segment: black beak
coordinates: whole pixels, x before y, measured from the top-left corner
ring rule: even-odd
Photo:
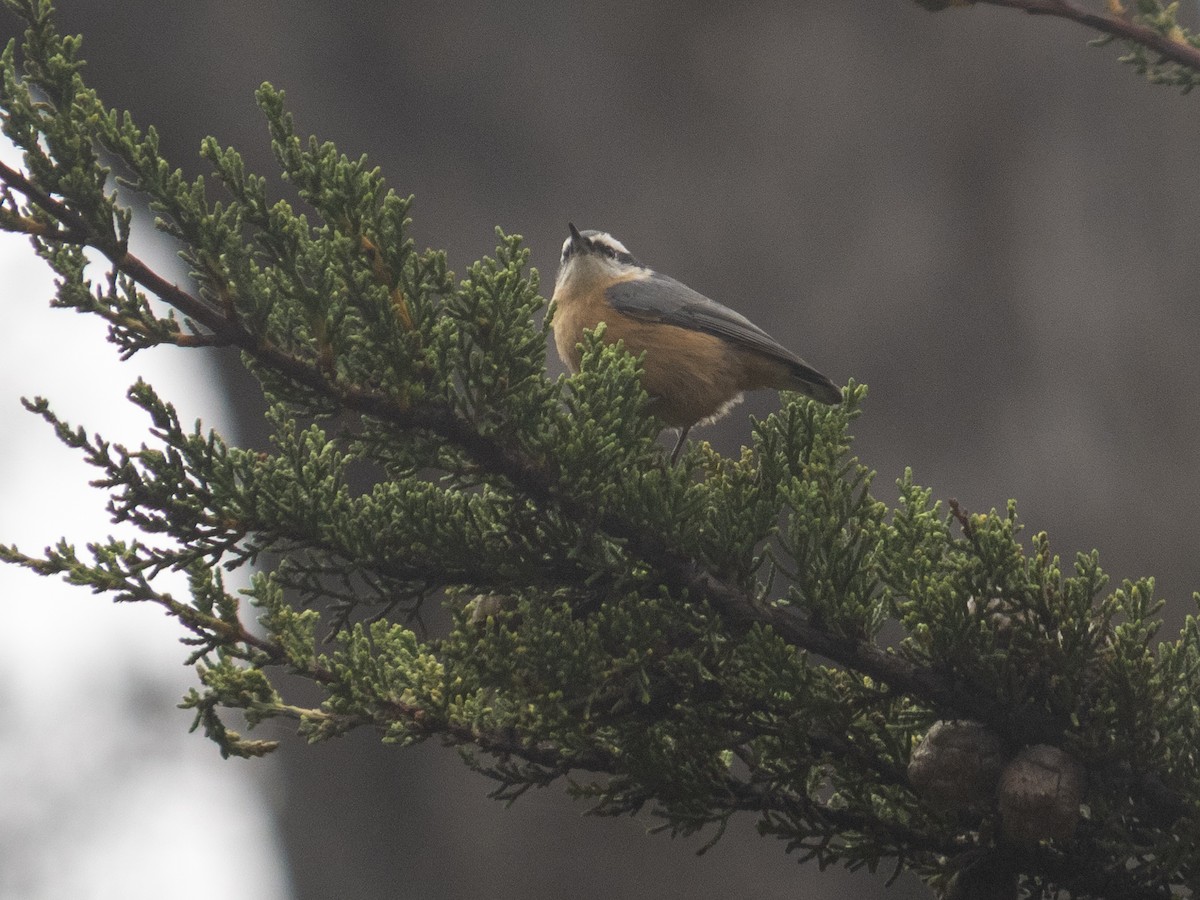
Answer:
[[[568,223],[571,238],[572,246],[576,251],[586,251],[588,245],[585,239],[573,223]]]

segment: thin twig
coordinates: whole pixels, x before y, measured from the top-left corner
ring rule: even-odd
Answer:
[[[1076,0],[969,0],[976,4],[984,4],[1021,10],[1032,15],[1044,15],[1073,21],[1106,34],[1138,44],[1159,54],[1163,61],[1172,62],[1200,73],[1200,50],[1188,43],[1131,20],[1125,16],[1089,10]]]

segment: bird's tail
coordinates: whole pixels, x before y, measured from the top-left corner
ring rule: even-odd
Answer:
[[[786,388],[804,393],[823,404],[834,405],[841,403],[843,399],[842,390],[827,377],[803,363],[795,363],[790,366],[790,371]]]

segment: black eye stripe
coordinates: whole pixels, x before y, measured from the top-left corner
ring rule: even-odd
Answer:
[[[584,237],[580,243],[569,241],[564,247],[561,258],[562,263],[577,255],[599,254],[627,265],[640,267],[641,265],[629,252],[620,250],[607,242]]]
[[[602,254],[610,258],[631,264],[635,263],[634,259],[630,253],[620,251],[611,245],[603,242],[594,242],[589,242],[589,248]]]

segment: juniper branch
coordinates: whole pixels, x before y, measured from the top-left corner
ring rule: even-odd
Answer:
[[[460,448],[479,468],[505,478],[516,492],[577,521],[596,521],[598,528],[619,541],[660,573],[662,582],[694,600],[711,604],[733,626],[744,630],[759,624],[771,628],[790,644],[888,685],[893,691],[918,698],[948,717],[973,718],[990,724],[1017,743],[1054,742],[1067,723],[1053,720],[1041,710],[1022,710],[1016,715],[991,697],[884,650],[869,641],[847,637],[810,622],[791,609],[763,604],[753,593],[740,588],[674,550],[660,534],[641,529],[614,513],[596,514],[596,510],[562,489],[552,466],[527,457],[516,445],[482,433],[444,404],[408,402],[331,378],[322,365],[287,354],[267,343],[225,311],[208,304],[169,281],[129,253],[108,245],[66,205],[44,194],[19,173],[0,163],[0,179],[35,203],[70,230],[83,229],[87,243],[106,255],[115,268],[145,289],[225,341],[244,350],[256,362],[339,406],[386,422],[399,429],[424,431]]]
[[[67,443],[93,452],[114,492],[114,517],[177,539],[180,551],[100,544],[88,566],[64,546],[37,560],[0,547],[0,557],[127,599],[161,603],[190,630],[206,692],[187,699],[223,750],[255,756],[266,749],[223,729],[216,708],[243,709],[250,724],[275,714],[300,718],[302,732],[320,739],[363,725],[401,742],[435,737],[494,755],[503,797],[578,770],[612,777],[577,789],[613,815],[654,803],[676,833],[691,833],[750,808],[764,816],[762,827],[821,860],[873,866],[887,856],[940,876],[948,858],[1003,851],[994,813],[962,808],[960,822],[943,821],[905,782],[911,744],[934,717],[982,719],[1010,745],[1053,741],[1078,750],[1097,786],[1089,800],[1098,826],[1080,825],[1078,851],[1022,859],[1030,880],[1089,885],[1099,871],[1116,880],[1145,845],[1154,863],[1110,883],[1138,890],[1188,878],[1194,867],[1181,842],[1195,803],[1155,780],[1157,773],[1194,792],[1193,740],[1200,728],[1188,691],[1196,682],[1196,634],[1153,655],[1153,586],[1137,583],[1096,604],[1103,578],[1093,557],[1066,580],[1042,537],[1030,559],[1016,539],[1016,515],[971,517],[952,507],[966,540],[909,486],[892,520],[869,494],[870,474],[850,458],[845,428],[856,407],[820,414],[794,401],[756,430],[758,452],[730,462],[696,448],[705,478],[661,465],[636,387],[635,362],[592,341],[597,367],[559,384],[544,378],[542,331],[528,325],[542,302],[514,240],[500,263],[480,263],[456,293],[441,256],[408,256],[406,202],[385,189],[376,172],[313,141],[305,152],[272,88],[260,92],[283,170],[319,216],[316,226],[282,202],[268,208],[263,179],[245,175],[238,154],[204,144],[234,202],[209,205],[202,180],[187,184],[157,156],[157,137],[117,123],[70,73],[34,64],[32,80],[52,97],[17,130],[31,175],[0,164],[0,227],[27,234],[62,276],[58,303],[105,316],[129,351],[157,343],[237,346],[289,423],[343,409],[364,419],[362,440],[330,441],[314,424],[304,440],[219,465],[227,448],[190,442],[167,405],[146,400],[166,449],[114,455],[49,417]],[[457,607],[450,638],[424,641],[398,623],[350,624],[354,585],[391,610],[438,563],[386,556],[438,545],[467,592],[490,587],[488,553],[515,551],[512,604],[481,623]],[[123,160],[194,266],[196,292],[171,282],[127,250],[129,211],[118,207],[91,147],[99,141]],[[267,550],[282,551],[281,566],[247,592],[269,636],[247,633],[215,567]],[[325,703],[314,711],[283,703],[262,668],[289,667],[324,688]],[[345,489],[345,458],[383,469],[380,513],[361,515]],[[316,650],[317,611],[299,609],[284,588],[326,600],[340,630],[327,657]],[[181,603],[148,584],[158,570],[190,567],[194,603]],[[107,292],[92,293],[82,247],[96,249],[111,265]],[[899,652],[883,648],[872,637],[890,614],[908,630]],[[790,582],[777,603],[757,573],[765,555]],[[1083,11],[1069,0],[998,4],[1054,16]],[[443,543],[391,525],[402,519],[437,532]],[[150,312],[150,296],[174,311],[161,321]],[[443,505],[421,506],[425,489]]]
[[[537,502],[557,508],[565,517],[583,521],[595,518],[595,511],[561,490],[551,467],[526,457],[515,447],[481,433],[445,405],[432,403],[414,404],[331,379],[321,366],[281,352],[263,341],[236,320],[164,278],[135,256],[104,245],[67,206],[43,194],[19,173],[0,163],[0,179],[71,229],[84,229],[87,244],[106,254],[114,267],[151,293],[230,344],[239,347],[262,365],[344,408],[386,421],[395,427],[429,432],[462,449],[478,466],[508,480],[515,490]],[[918,697],[952,716],[975,716],[1027,741],[1051,740],[1062,726],[1032,713],[1017,721],[987,697],[972,694],[932,672],[925,671],[869,642],[846,639],[809,623],[790,610],[762,605],[757,598],[675,552],[660,535],[639,529],[617,516],[605,514],[598,519],[599,528],[628,545],[637,555],[660,570],[666,583],[698,600],[708,602],[733,624],[746,628],[759,624],[771,627],[790,643],[887,684],[897,691]]]

